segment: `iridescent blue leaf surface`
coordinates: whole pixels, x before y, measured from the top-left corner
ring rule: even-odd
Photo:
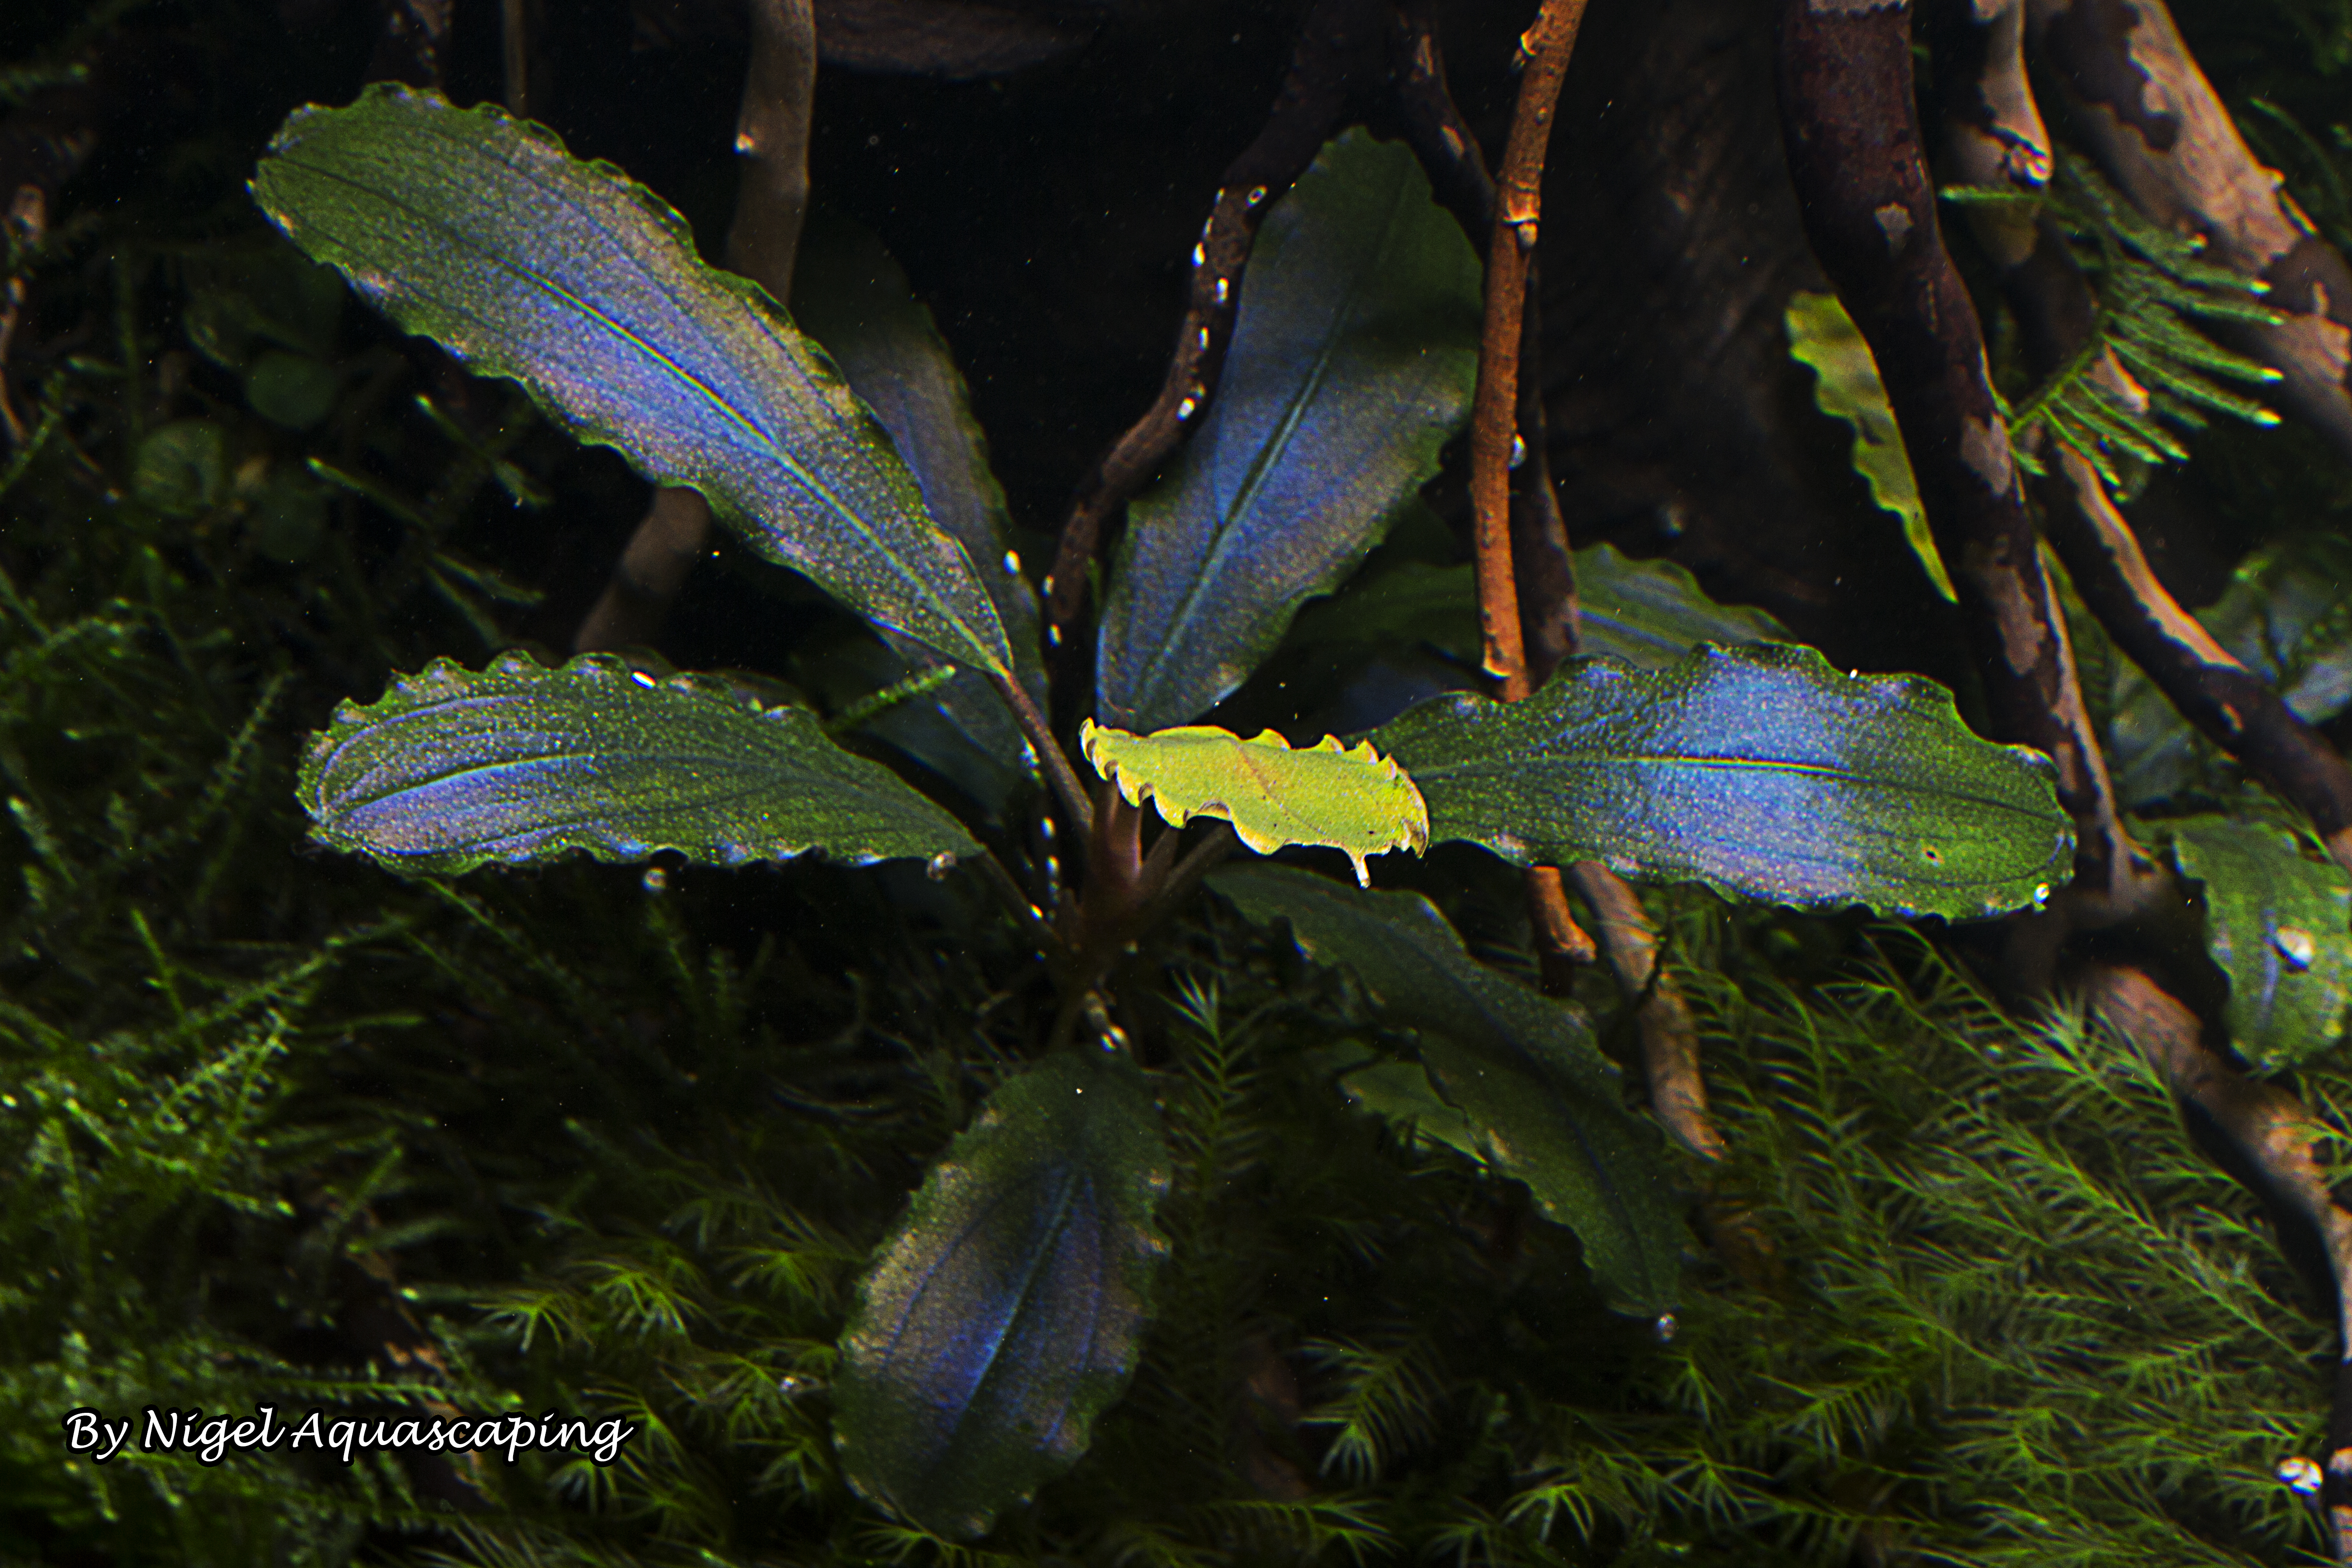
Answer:
[[[1065,1054],[1043,1061],[999,1087],[924,1181],[900,1226],[877,1252],[843,1339],[835,1400],[839,1448],[859,1490],[934,1532],[965,1538],[983,1533],[1000,1510],[1022,1500],[1086,1451],[1095,1418],[1121,1394],[1130,1376],[1165,1244],[1152,1215],[1171,1177],[1166,1140],[1148,1088],[1128,1059]]]
[[[1525,1182],[1548,1217],[1577,1233],[1589,1266],[1615,1308],[1651,1317],[1675,1305],[1685,1234],[1668,1159],[1659,1135],[1625,1110],[1614,1068],[1599,1051],[1580,1014],[1475,963],[1442,915],[1418,893],[1362,891],[1285,865],[1253,863],[1220,868],[1209,883],[1255,923],[1286,921],[1299,947],[1317,963],[1349,968],[1392,1021],[1419,1032],[1422,1067],[1444,1100],[1468,1120],[1478,1156],[1499,1173]],[[1391,1096],[1370,1100],[1368,1109],[1423,1123],[1422,1108]],[[1427,1129],[1442,1139],[1456,1130],[1432,1120]]]
[[[1239,320],[1216,393],[1169,476],[1133,504],[1105,611],[1097,663],[1101,719],[1139,733],[1185,724],[1229,696],[1278,643],[1303,599],[1335,589],[1385,531],[1395,512],[1434,471],[1439,447],[1466,416],[1474,386],[1480,304],[1478,263],[1455,222],[1433,202],[1426,179],[1410,152],[1354,131],[1331,143],[1266,218],[1242,280]]]
[[[872,416],[756,286],[701,263],[680,217],[614,167],[572,160],[552,133],[486,105],[460,111],[436,95],[379,84],[347,109],[298,109],[282,126],[252,182],[257,202],[305,253],[342,271],[362,294],[407,331],[436,338],[480,374],[512,378],[576,438],[622,450],[648,478],[695,489],[762,554],[803,574],[856,609],[973,669],[1010,671],[1012,650],[971,560],[927,515],[917,485]]]
[[[1699,879],[1727,894],[1808,908],[1864,904],[1885,914],[1979,918],[2033,905],[2071,875],[2074,833],[2041,754],[1982,741],[1966,729],[1948,693],[1925,679],[1841,674],[1811,648],[1767,645],[1729,650],[1705,645],[1666,668],[1637,671],[1606,658],[1567,663],[1532,699],[1507,705],[1461,693],[1426,700],[1370,734],[1420,786],[1431,813],[1431,841],[1471,840],[1522,866],[1601,860],[1625,875],[1654,880]]]
[[[971,414],[964,383],[929,311],[914,296],[905,274],[874,234],[844,216],[813,213],[801,242],[791,301],[794,321],[826,352],[852,388],[880,421],[914,474],[932,520],[960,542],[976,566],[1010,642],[1017,675],[1041,710],[1048,706],[1037,597],[1014,552],[1005,499],[990,468],[985,439]],[[1002,814],[1013,784],[1034,770],[1027,745],[1007,709],[981,671],[961,669],[939,690],[885,710],[864,728],[956,784],[990,812]],[[900,634],[881,632],[898,663],[870,684],[883,687],[940,660]]]
[[[840,750],[806,709],[762,705],[750,693],[712,677],[646,674],[609,655],[586,655],[553,670],[514,653],[475,673],[444,660],[396,681],[373,705],[343,704],[327,729],[313,737],[298,787],[319,842],[367,856],[404,875],[457,874],[486,863],[526,864],[581,852],[606,860],[637,860],[667,848],[713,865],[787,859],[815,849],[845,862],[975,855],[980,847],[954,819],[879,765]]]

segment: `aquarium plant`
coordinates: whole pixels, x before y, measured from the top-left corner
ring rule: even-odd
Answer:
[[[572,858],[735,867],[814,856],[853,867],[906,860],[994,900],[1056,993],[1053,1026],[1013,1060],[866,1263],[831,1386],[838,1447],[850,1479],[874,1502],[941,1537],[974,1537],[1078,1456],[1131,1375],[1170,1258],[1156,1216],[1172,1172],[1160,1107],[1170,1064],[1140,1059],[1121,1016],[1158,977],[1124,962],[1163,920],[1205,890],[1361,986],[1402,1053],[1359,1061],[1365,1104],[1406,1124],[1428,1121],[1576,1239],[1597,1288],[1616,1310],[1670,1326],[1685,1268],[1684,1180],[1655,1125],[1630,1112],[1580,1012],[1476,960],[1427,896],[1371,885],[1389,860],[1457,842],[1528,868],[1599,863],[1645,882],[1698,881],[1732,899],[1964,921],[2042,904],[2070,876],[2075,835],[2042,755],[1978,740],[1931,681],[1839,671],[1803,646],[1703,644],[1660,668],[1579,659],[1521,701],[1443,691],[1348,734],[1239,734],[1203,721],[1273,656],[1305,604],[1337,588],[1403,518],[1472,406],[1481,301],[1478,258],[1409,151],[1355,131],[1331,141],[1271,207],[1237,276],[1238,317],[1215,396],[1182,408],[1187,444],[1133,512],[1107,573],[1090,660],[1041,630],[1041,612],[944,347],[870,241],[804,277],[793,310],[698,258],[682,221],[648,191],[493,106],[458,110],[435,93],[378,86],[350,107],[296,111],[253,177],[254,196],[285,234],[406,331],[436,338],[478,374],[512,379],[577,440],[616,447],[650,479],[698,491],[742,543],[866,617],[901,662],[845,723],[776,681],[604,652],[554,663],[516,650],[475,669],[441,659],[341,710],[310,742],[299,786],[318,842],[417,879]],[[887,713],[901,719],[897,768],[845,743],[853,726]]]

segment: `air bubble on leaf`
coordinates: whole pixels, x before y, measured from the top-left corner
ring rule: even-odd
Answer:
[[[926,865],[926,875],[934,881],[944,880],[956,863],[956,858],[952,853],[943,852],[931,858]]]
[[[819,1380],[789,1373],[778,1379],[778,1390],[786,1400],[795,1400],[820,1390],[823,1385]]]
[[[1019,575],[1022,570],[1022,563],[1017,552],[1008,549],[1004,554],[1003,563],[1008,575]]]
[[[2032,908],[2038,911],[2044,910],[2047,906],[2051,894],[2051,889],[2048,884],[2039,884],[2034,889],[2032,897]]]
[[[1524,463],[1527,454],[1527,447],[1523,437],[1514,434],[1507,467],[1515,471]]]
[[[2301,973],[2308,970],[2317,956],[2316,943],[2311,933],[2298,927],[2283,926],[2273,934],[2273,943],[2293,972]]]
[[[2275,1468],[2274,1474],[2280,1481],[2300,1495],[2315,1496],[2322,1489],[2324,1479],[2320,1467],[2310,1459],[2298,1456],[2281,1460]]]
[[[1678,1332],[1678,1321],[1673,1313],[1665,1313],[1658,1316],[1652,1325],[1656,1339],[1661,1344],[1671,1342]]]
[[[667,872],[660,865],[647,868],[640,880],[646,893],[658,895],[667,891],[668,885]]]

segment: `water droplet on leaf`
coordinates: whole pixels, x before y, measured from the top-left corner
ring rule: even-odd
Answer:
[[[2300,928],[2287,926],[2279,928],[2273,937],[2273,944],[2292,971],[2298,973],[2307,971],[2316,958],[2316,943],[2311,933]]]

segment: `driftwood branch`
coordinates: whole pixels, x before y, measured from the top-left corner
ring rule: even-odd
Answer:
[[[1108,449],[1079,484],[1045,585],[1049,639],[1058,647],[1083,610],[1087,574],[1107,523],[1179,447],[1189,427],[1213,394],[1239,309],[1243,272],[1255,235],[1269,206],[1299,177],[1337,124],[1352,91],[1376,70],[1385,18],[1375,0],[1319,0],[1304,23],[1288,73],[1265,127],[1228,168],[1192,258],[1192,273],[1188,302],[1161,388],[1150,407]]]
[[[2147,1059],[2179,1100],[2201,1115],[2265,1199],[2313,1231],[2326,1266],[2336,1311],[2339,1352],[2319,1501],[2336,1561],[2352,1563],[2352,1215],[2333,1189],[2315,1146],[2341,1137],[2289,1091],[2241,1072],[2209,1046],[2196,1014],[2138,970],[2097,963],[2081,976],[2089,1007]]]
[[[1780,12],[1780,60],[1784,142],[1811,245],[1874,353],[1905,441],[1933,535],[1957,593],[1997,736],[2042,751],[2055,762],[2059,795],[2077,825],[2076,885],[2070,900],[2078,919],[2095,924],[2137,910],[2156,882],[2152,868],[2121,826],[2105,763],[2082,700],[2063,621],[2042,566],[2005,422],[1990,384],[1978,314],[1944,247],[1915,107],[1908,5],[1865,6],[1789,0]]]
[[[739,196],[725,253],[729,268],[758,281],[779,304],[789,300],[796,248],[808,199],[807,151],[816,60],[812,0],[753,0],[751,50],[738,123]],[[706,552],[711,518],[708,504],[697,491],[678,487],[658,487],[603,592],[574,636],[574,649],[583,652],[646,644],[656,635],[693,565]]]
[[[2134,534],[2091,464],[2074,451],[2062,450],[2037,488],[2053,539],[2078,593],[2110,637],[2200,731],[2310,816],[2336,862],[2352,870],[2352,770],[2327,740],[2312,730],[2266,685],[2218,644],[2156,579]]]
[[[2201,732],[2309,815],[2337,861],[2352,868],[2352,771],[2331,745],[2216,642],[2158,581],[2095,468],[2080,454],[2050,444],[2046,473],[2034,486],[2048,531],[2077,591],[2109,637]],[[2017,0],[1987,20],[1975,0],[1937,0],[1928,13],[1950,156],[1968,183],[2032,192],[2047,182],[2047,136],[2021,77]],[[1975,231],[2020,324],[2031,370],[2045,378],[2071,362],[2091,339],[2098,306],[2068,245],[2053,226],[2011,207],[1972,207]],[[2144,413],[2146,395],[2108,354],[2093,373],[2102,395]]]
[[[2326,437],[2339,453],[2352,460],[2352,266],[2312,227],[2282,187],[2279,175],[2258,162],[2182,39],[2163,0],[2029,0],[2029,21],[2035,46],[2053,68],[2068,99],[2068,127],[2087,143],[2108,177],[2150,221],[2207,240],[2211,259],[2271,286],[2264,302],[2285,318],[2274,327],[2246,323],[2220,328],[2284,377],[2267,395]]]

